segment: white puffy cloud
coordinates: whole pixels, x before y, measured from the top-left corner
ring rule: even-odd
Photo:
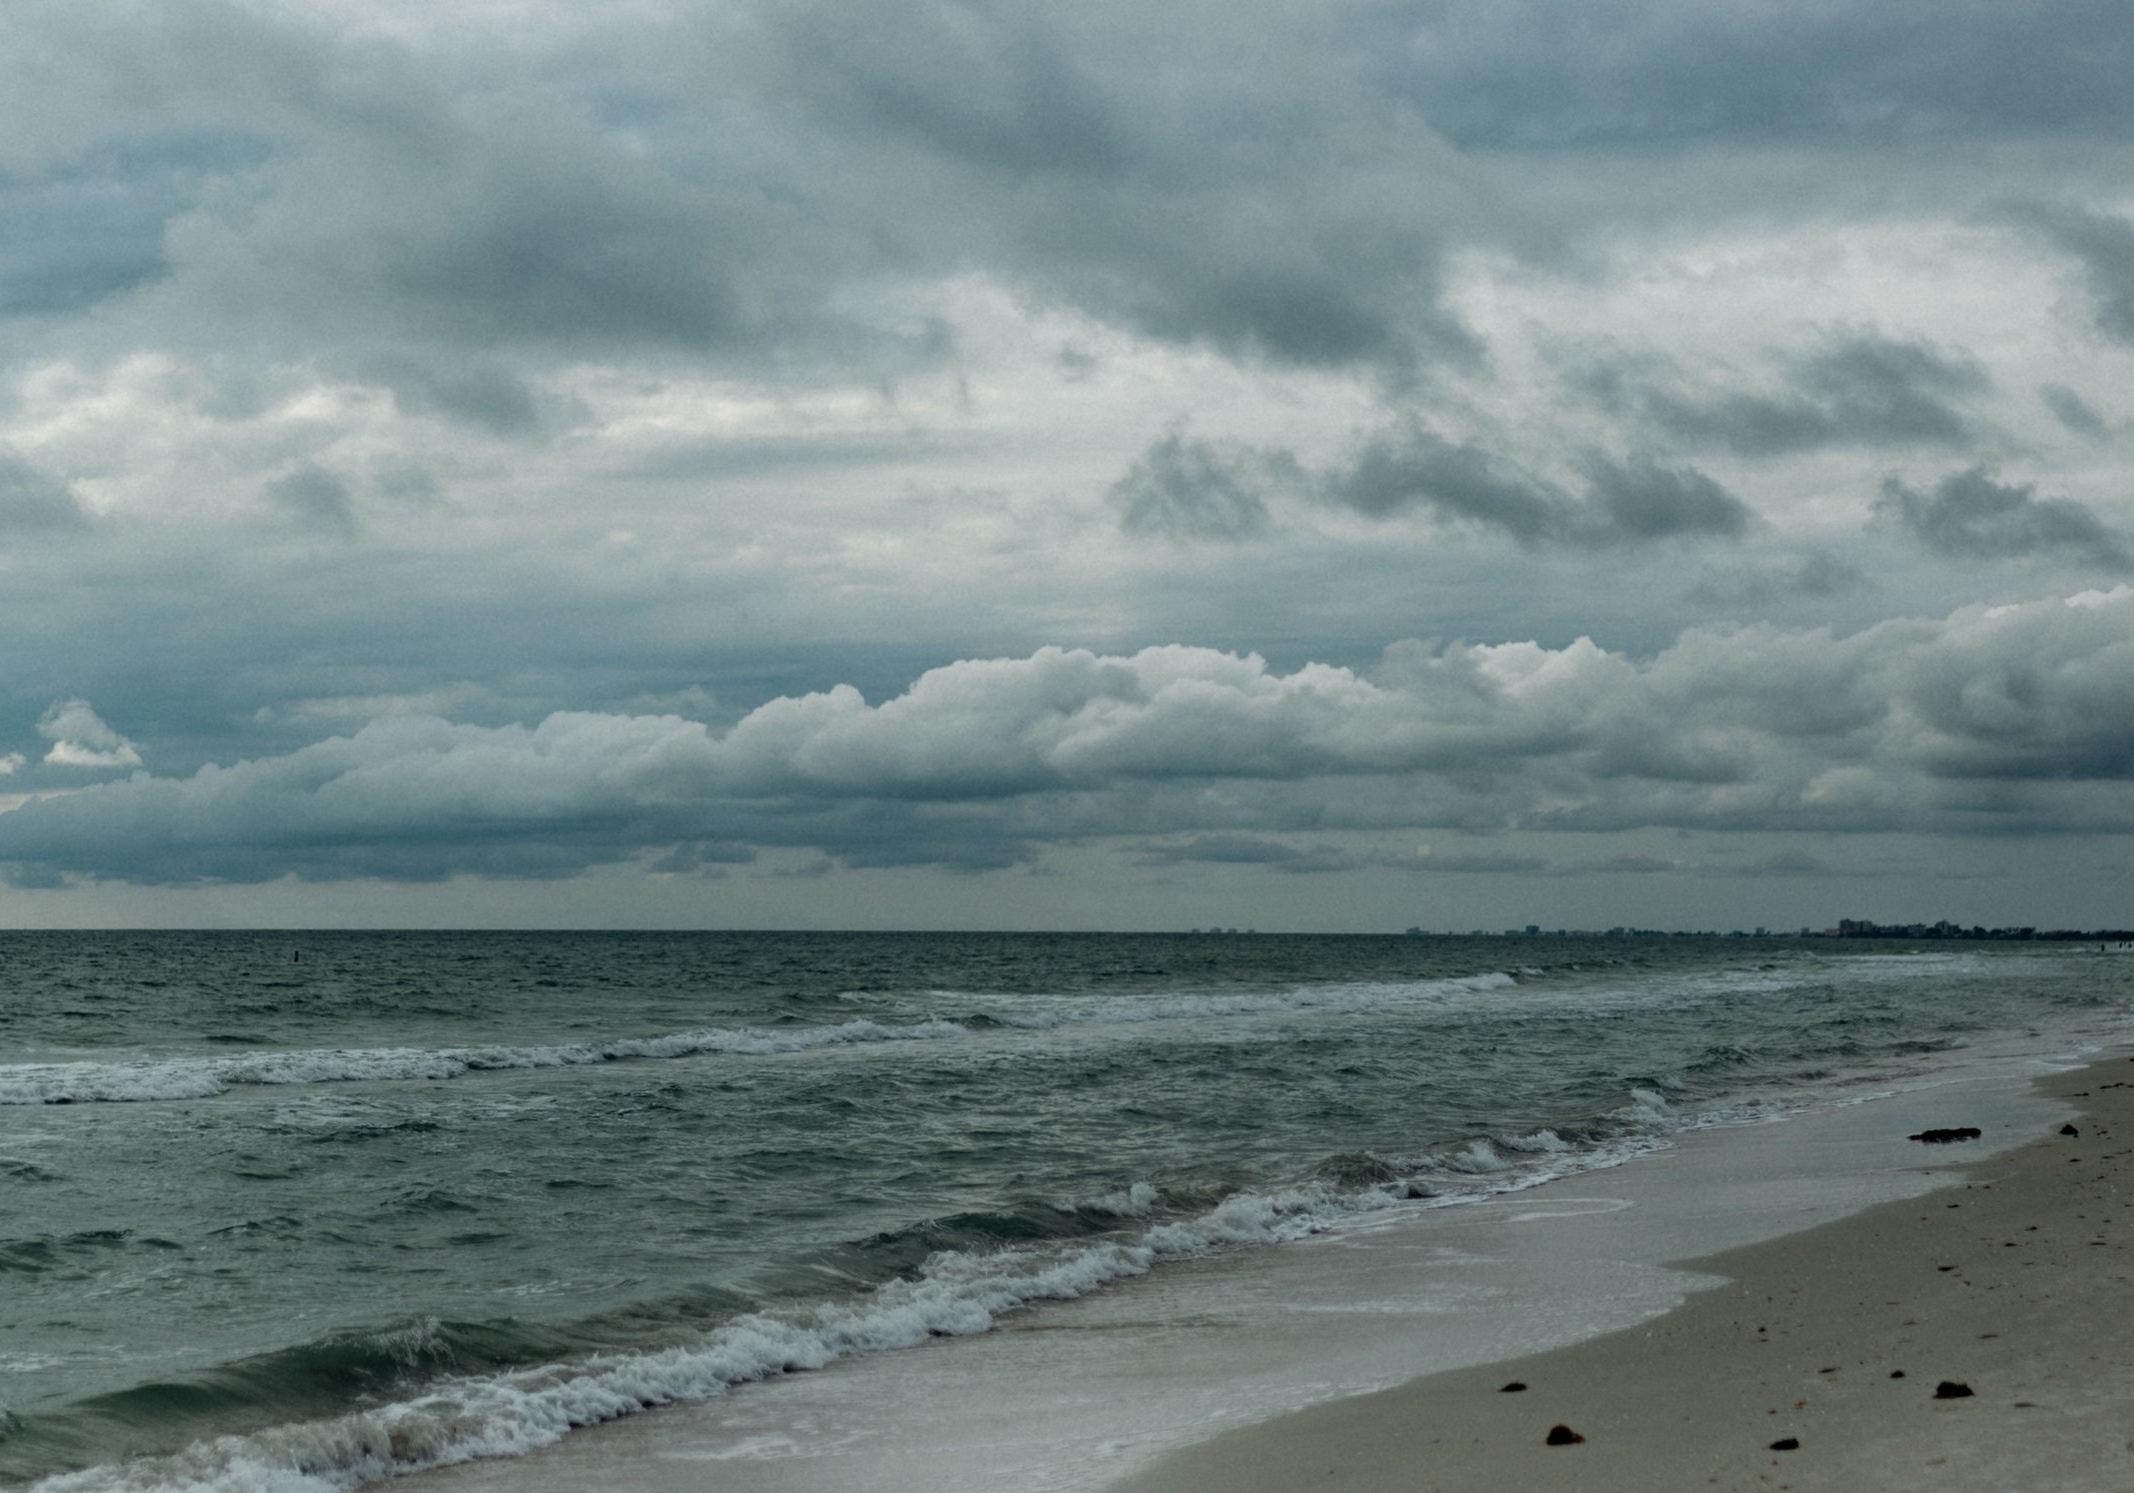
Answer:
[[[54,702],[38,722],[38,732],[52,743],[44,759],[47,763],[67,767],[108,770],[140,766],[142,761],[136,745],[104,722],[87,701],[79,698]]]
[[[1174,645],[1117,657],[1050,647],[1023,658],[961,661],[922,674],[903,695],[872,705],[852,686],[771,700],[723,731],[680,716],[559,712],[533,725],[487,727],[403,714],[278,755],[166,778],[143,774],[0,814],[0,857],[36,870],[156,881],[488,873],[553,875],[658,849],[737,859],[736,846],[813,848],[855,864],[1008,865],[1048,842],[1176,832],[1235,847],[1250,832],[1444,825],[1612,830],[1653,826],[1760,829],[1977,831],[2134,825],[2134,588],[2103,592],[1884,623],[1847,637],[1764,628],[1693,630],[1647,661],[1592,644],[1394,645],[1372,673],[1311,663],[1283,674],[1256,657]],[[108,767],[138,754],[79,701],[50,714],[46,734]],[[1334,848],[1293,869],[1356,863]]]

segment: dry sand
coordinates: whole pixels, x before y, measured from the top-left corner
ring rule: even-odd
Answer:
[[[1947,1169],[1948,1188],[1765,1243],[1682,1264],[1729,1280],[1651,1323],[1534,1357],[1431,1377],[1257,1424],[1168,1455],[1114,1493],[1292,1493],[1292,1489],[1652,1492],[1704,1489],[2134,1491],[2134,1060],[2122,1055],[2042,1084],[2081,1108],[2075,1137],[2055,1134],[1966,1167],[1960,1145],[1921,1148],[1921,1163]],[[1551,1447],[1546,1436],[1561,1424],[1584,1441]],[[1942,1380],[1968,1386],[1969,1397],[1936,1398]]]

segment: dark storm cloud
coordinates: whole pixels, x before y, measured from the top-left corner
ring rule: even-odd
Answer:
[[[1640,417],[1677,440],[1750,457],[1777,457],[1839,446],[1963,448],[1976,442],[1981,432],[1960,404],[1991,389],[1991,381],[1975,360],[1936,346],[1866,333],[1838,335],[1814,351],[1782,359],[1781,385],[1767,391],[1709,390],[1695,386],[1683,371],[1603,368],[1585,375],[1586,388],[1606,407]]]
[[[1825,877],[1855,874],[1831,866],[1819,857],[1799,852],[1781,852],[1753,861],[1706,867],[1707,871],[1728,875],[1759,878],[1772,877]]]
[[[1317,664],[1281,675],[1258,659],[1174,646],[1116,658],[1050,648],[1021,659],[967,660],[928,672],[898,697],[871,707],[851,688],[769,701],[722,732],[684,717],[561,713],[530,726],[477,727],[410,715],[289,751],[174,778],[140,774],[0,812],[0,855],[35,880],[60,872],[149,881],[369,876],[548,875],[696,843],[819,851],[854,866],[930,864],[971,871],[1025,862],[1051,841],[1178,834],[1169,855],[1325,871],[1364,851],[1287,846],[1266,836],[1299,828],[1464,825],[1603,831],[1643,826],[1967,833],[2134,826],[2134,591],[1887,622],[1847,638],[1763,628],[1694,631],[1643,664],[1592,645],[1400,646],[1373,677]]]
[[[2118,341],[2134,342],[2134,223],[2123,217],[2068,206],[2040,205],[2017,209],[2012,216],[2039,231],[2058,248],[2075,258],[2083,267],[2091,296],[2096,327],[2105,335]]]
[[[1324,489],[1329,500],[1370,518],[1385,518],[1422,508],[1440,517],[1499,530],[1524,543],[1537,544],[1565,532],[1571,522],[1571,505],[1564,495],[1477,446],[1452,442],[1414,423],[1366,441],[1344,466],[1327,475]]]
[[[1370,869],[1458,875],[1542,874],[1551,870],[1551,863],[1539,857],[1474,853],[1439,853],[1427,847],[1404,854],[1321,843],[1297,845],[1258,834],[1202,834],[1144,846],[1136,859],[1138,865],[1162,867],[1192,864],[1244,865],[1262,867],[1287,874],[1310,875]]]
[[[88,518],[69,483],[0,448],[0,535],[59,532],[87,528]]]
[[[2073,389],[2057,384],[2046,384],[2039,387],[2039,396],[2054,416],[2069,430],[2090,439],[2102,439],[2110,433],[2110,427],[2102,416]]]
[[[1441,256],[1452,219],[1471,216],[1470,195],[1445,151],[1413,113],[1361,73],[1370,38],[1269,13],[1242,29],[1219,14],[920,2],[884,12],[816,5],[787,7],[766,25],[795,93],[913,206],[959,226],[959,248],[1028,288],[1153,336],[1291,364],[1411,367],[1420,357],[1472,357],[1475,341],[1439,301]],[[1181,44],[1193,48],[1192,68],[1171,65]],[[1388,192],[1372,179],[1382,172],[1402,181]]]
[[[1861,589],[1868,581],[1860,567],[1826,550],[1812,549],[1797,555],[1765,555],[1755,564],[1716,568],[1704,575],[1688,593],[1691,600],[1707,604],[1758,604],[1782,597],[1831,598]]]
[[[784,436],[733,436],[692,440],[656,446],[616,468],[613,475],[634,481],[695,481],[814,468],[883,468],[912,465],[969,452],[979,443],[969,435],[917,429],[871,433],[800,433]]]
[[[529,383],[504,367],[481,361],[453,363],[388,355],[359,364],[361,376],[389,387],[402,411],[464,422],[504,438],[535,434],[544,424],[543,402]]]
[[[1192,864],[1242,865],[1264,867],[1291,874],[1312,874],[1321,872],[1351,870],[1377,863],[1374,858],[1335,846],[1319,845],[1301,847],[1255,835],[1215,834],[1190,837],[1181,841],[1147,845],[1135,859],[1142,866],[1163,867]]]
[[[1793,371],[1793,383],[1824,410],[1838,431],[1863,444],[1959,444],[1971,438],[1973,428],[1949,401],[1990,390],[1990,380],[1975,360],[1920,342],[1899,340],[1872,334],[1855,334],[1835,340],[1830,346],[1799,360]]]
[[[0,214],[9,230],[0,249],[0,317],[49,316],[80,311],[156,277],[166,268],[162,251],[162,223],[181,204],[166,194],[149,189],[122,162],[85,163],[31,177],[0,171]]]
[[[1323,478],[1326,499],[1371,518],[1387,518],[1407,511],[1422,510],[1441,520],[1496,530],[1525,545],[1641,543],[1676,538],[1738,538],[1755,523],[1752,511],[1707,474],[1688,467],[1670,467],[1642,454],[1623,462],[1595,453],[1582,460],[1587,490],[1577,498],[1474,445],[1451,442],[1413,423],[1365,442],[1350,460]]]
[[[1861,633],[1697,632],[1635,659],[1575,640],[1581,621],[1649,650],[1674,635],[1669,547],[1737,543],[1758,523],[1722,474],[1782,522],[1802,483],[1702,469],[1708,456],[1926,449],[1977,460],[1992,386],[1959,348],[1846,330],[1709,384],[1672,365],[1622,371],[1607,433],[1518,412],[1516,333],[1493,356],[1455,309],[1496,285],[1507,327],[1529,308],[1527,274],[1589,276],[1604,311],[1624,275],[1682,267],[1686,241],[1819,252],[1860,221],[1944,224],[2011,187],[2082,203],[2121,189],[2134,13],[2123,5],[1550,3],[1425,0],[1355,8],[975,2],[386,8],[21,0],[0,51],[0,360],[25,374],[0,388],[43,472],[0,463],[0,532],[80,530],[125,535],[170,548],[64,571],[17,614],[12,753],[50,702],[86,694],[138,739],[155,774],[0,814],[0,848],[31,881],[72,873],[147,880],[561,875],[622,859],[678,870],[766,850],[869,866],[997,867],[1106,837],[1264,837],[1333,870],[1323,836],[1402,824],[1993,829],[2124,824],[2124,604],[1903,620]],[[1322,440],[1361,388],[1446,422],[1386,425],[1330,465],[1178,432],[1108,466],[1113,517],[1135,537],[1219,541],[1320,522],[1318,560],[1269,542],[1224,551],[1203,607],[1130,544],[1145,573],[1091,583],[1090,550],[1031,558],[1057,531],[919,543],[877,504],[852,550],[925,552],[927,598],[908,560],[827,558],[852,470],[923,463],[1032,431],[1029,461],[1101,449],[1085,421],[1250,385]],[[2126,543],[2085,510],[1983,477],[1977,493],[1893,492],[1889,516],[1921,541],[2124,565]],[[1414,646],[1369,675],[1181,649],[1108,657],[1031,647],[1050,636],[1243,638],[1312,657],[1314,625],[1370,637],[1397,606],[1401,629],[1550,639],[1550,644]],[[811,385],[876,392],[967,365],[976,395],[954,433],[855,434],[812,424]],[[2127,222],[2073,207],[2031,221],[2086,272],[2106,332],[2134,337]],[[704,442],[705,409],[677,410],[663,448],[632,402],[709,386],[793,415],[796,435]],[[586,710],[713,673],[722,704],[711,722]],[[1771,568],[1768,585],[1814,599],[1863,586],[1846,561],[1812,554]],[[1405,569],[1435,524],[1479,532],[1523,552]],[[475,716],[311,738],[395,695]],[[654,486],[747,473],[778,476],[730,514]],[[197,481],[282,521],[224,529],[182,504]],[[2043,393],[2068,430],[2095,435],[2097,411]],[[591,545],[611,502],[638,544]],[[809,510],[761,516],[821,467]],[[1039,413],[1016,390],[1033,374],[1061,398]],[[50,787],[61,764],[37,761],[7,786]],[[1201,349],[1253,366],[1211,384]],[[358,543],[289,542],[292,526]]]
[[[1400,378],[1481,350],[1444,298],[1447,254],[1474,245],[1555,260],[1591,242],[1594,222],[1553,173],[1581,151],[1592,158],[1578,179],[1626,192],[1672,221],[1766,207],[1762,194],[1651,193],[1649,172],[1608,174],[1624,149],[1741,156],[1743,146],[1849,150],[1844,170],[1786,174],[1787,190],[1863,202],[1888,175],[1874,155],[1987,139],[2109,138],[2124,130],[2134,20],[2103,0],[2014,14],[1981,3],[1779,9],[1657,0],[1579,6],[1410,4],[1336,12],[906,0],[889,6],[644,7],[625,30],[524,18],[503,57],[476,23],[409,42],[216,0],[172,0],[156,7],[18,6],[10,61],[0,58],[0,191],[21,231],[0,259],[0,296],[38,314],[124,302],[164,340],[264,346],[346,372],[391,342],[413,356],[445,346],[532,361],[630,352],[803,377],[859,366],[871,377],[936,357],[936,344],[868,300],[874,292],[977,270],[1042,303],[1066,304],[1152,337],[1283,364],[1368,368]],[[1702,419],[1782,450],[1829,436],[1817,404],[1883,403],[1879,428],[1946,440],[1947,420],[1904,395],[1919,369],[1834,364],[1805,370],[1808,400],[1705,410]],[[482,381],[399,379],[395,392],[500,428],[525,430],[527,409],[496,374]],[[2120,253],[2106,221],[2073,216],[2052,229],[2104,274]]]
[[[348,485],[343,478],[321,467],[308,464],[266,483],[263,490],[267,500],[282,516],[302,528],[345,536],[355,534],[357,523]]]
[[[1894,0],[1868,7],[1825,0],[1782,6],[1688,0],[1607,0],[1567,7],[1540,0],[1458,0],[1417,14],[1413,44],[1383,61],[1447,135],[1465,147],[1495,150],[1678,150],[1693,142],[1812,147],[1892,145],[1991,135],[2134,135],[2134,110],[2123,81],[2134,68],[2134,27],[2116,0],[2060,0],[2016,9],[1983,0]]]
[[[1895,521],[1933,552],[1953,559],[2055,554],[2097,569],[2123,572],[2134,565],[2125,537],[2110,529],[2089,507],[2069,499],[2037,498],[2035,484],[2000,483],[1984,465],[1947,475],[1925,493],[1896,478],[1887,479],[1875,507],[1877,515]]]
[[[1686,467],[1665,467],[1644,456],[1622,465],[1597,456],[1587,463],[1588,499],[1601,534],[1627,541],[1643,541],[1690,535],[1736,539],[1754,523],[1754,513],[1720,484],[1702,472]]]
[[[8,140],[0,160],[18,182],[59,182],[102,171],[103,223],[53,208],[48,261],[82,266],[119,256],[83,286],[40,293],[80,303],[131,289],[128,326],[149,326],[160,340],[207,346],[237,343],[361,375],[389,345],[414,369],[390,381],[419,405],[506,428],[523,429],[527,411],[498,370],[465,373],[468,349],[528,356],[684,349],[744,364],[781,349],[852,348],[867,332],[817,308],[838,275],[867,267],[880,236],[832,209],[844,184],[803,173],[789,148],[740,118],[776,101],[736,49],[720,64],[705,23],[653,22],[627,47],[608,39],[522,72],[468,50],[422,51],[283,15],[202,0],[173,0],[118,23],[116,15],[41,4],[10,20],[19,42],[0,66]],[[615,118],[607,103],[640,82],[664,96],[637,118]],[[551,44],[536,22],[518,37],[535,57]],[[440,347],[451,347],[462,368],[426,373]],[[793,119],[785,138],[804,142],[810,125]]]
[[[1176,428],[1151,445],[1106,495],[1124,532],[1176,539],[1242,539],[1262,533],[1270,523],[1265,494],[1299,490],[1307,481],[1299,464],[1287,452],[1261,452],[1232,443],[1217,444],[1188,438]]]
[[[1519,855],[1474,853],[1446,853],[1427,851],[1410,863],[1416,870],[1435,874],[1486,875],[1526,875],[1549,874],[1565,868],[1559,868],[1545,858]]]

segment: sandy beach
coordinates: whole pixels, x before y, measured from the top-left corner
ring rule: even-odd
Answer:
[[[1689,1131],[1664,1153],[1479,1203],[1357,1223],[1280,1249],[1215,1255],[911,1352],[866,1357],[580,1432],[530,1454],[422,1473],[402,1484],[450,1493],[571,1493],[594,1486],[674,1493],[942,1493],[1354,1489],[2131,1488],[2134,1465],[2117,1424],[2126,1358],[2117,1193],[2134,1069],[2124,1056],[2074,1072],[2045,1057],[1967,1050],[1965,1063],[1928,1082],[1785,1118]],[[1924,1146],[1909,1133],[1953,1124],[1983,1127],[1978,1141]],[[1565,1447],[1545,1444],[1558,1423],[1586,1438]],[[1971,1397],[1935,1399],[1942,1379],[1971,1386]]]
[[[2072,1128],[1967,1166],[1961,1143],[1920,1149],[1922,1164],[1947,1163],[1946,1187],[1785,1237],[1680,1264],[1728,1282],[1643,1325],[1533,1356],[1435,1375],[1384,1392],[1338,1400],[1181,1449],[1117,1486],[1117,1493],[1269,1493],[1308,1488],[1431,1490],[1880,1489],[2102,1490],[2134,1488],[2134,1316],[2127,1202],[2133,1170],[2134,1059],[2119,1055],[2040,1085],[2081,1109]],[[1583,1439],[1550,1445],[1558,1425]]]

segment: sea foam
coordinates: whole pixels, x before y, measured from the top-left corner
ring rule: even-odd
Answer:
[[[860,1019],[833,1026],[780,1031],[713,1029],[582,1044],[438,1048],[306,1049],[239,1057],[177,1057],[132,1061],[0,1066],[0,1104],[131,1102],[208,1098],[238,1087],[373,1081],[443,1080],[482,1071],[571,1067],[635,1059],[669,1059],[707,1054],[769,1055],[844,1045],[953,1039],[970,1035],[961,1023],[936,1020],[894,1026]]]
[[[633,1060],[664,1060],[714,1054],[765,1056],[852,1045],[964,1039],[974,1034],[968,1022],[935,1017],[897,1024],[861,1018],[835,1025],[780,1030],[717,1028],[585,1043],[509,1046],[299,1049],[235,1056],[177,1056],[127,1061],[0,1065],[0,1105],[174,1101],[211,1098],[238,1087],[389,1081],[439,1081],[477,1072],[570,1067]],[[972,1015],[970,1023],[1028,1030],[1251,1016],[1285,1011],[1354,1010],[1435,1002],[1501,990],[1518,983],[1509,974],[1489,973],[1443,980],[1310,987],[1258,995],[1198,994],[1096,999],[1065,1009],[1040,1010],[1008,1004]]]
[[[1622,1111],[1631,1127],[1604,1142],[1574,1148],[1551,1132],[1477,1139],[1463,1148],[1394,1163],[1395,1180],[1354,1190],[1321,1183],[1236,1193],[1201,1211],[1100,1240],[936,1252],[910,1277],[891,1280],[856,1298],[736,1317],[693,1344],[441,1381],[426,1393],[384,1406],[202,1442],[174,1454],[47,1477],[30,1493],[335,1493],[430,1468],[530,1452],[581,1428],[667,1405],[708,1400],[743,1384],[822,1367],[845,1358],[900,1350],[934,1338],[983,1334],[1004,1315],[1044,1302],[1075,1299],[1175,1260],[1290,1242],[1369,1214],[1478,1201],[1621,1162],[1666,1145],[1665,1135],[1686,1123],[1635,1097]],[[1137,1183],[1088,1203],[1134,1218],[1157,1211],[1160,1190]]]

